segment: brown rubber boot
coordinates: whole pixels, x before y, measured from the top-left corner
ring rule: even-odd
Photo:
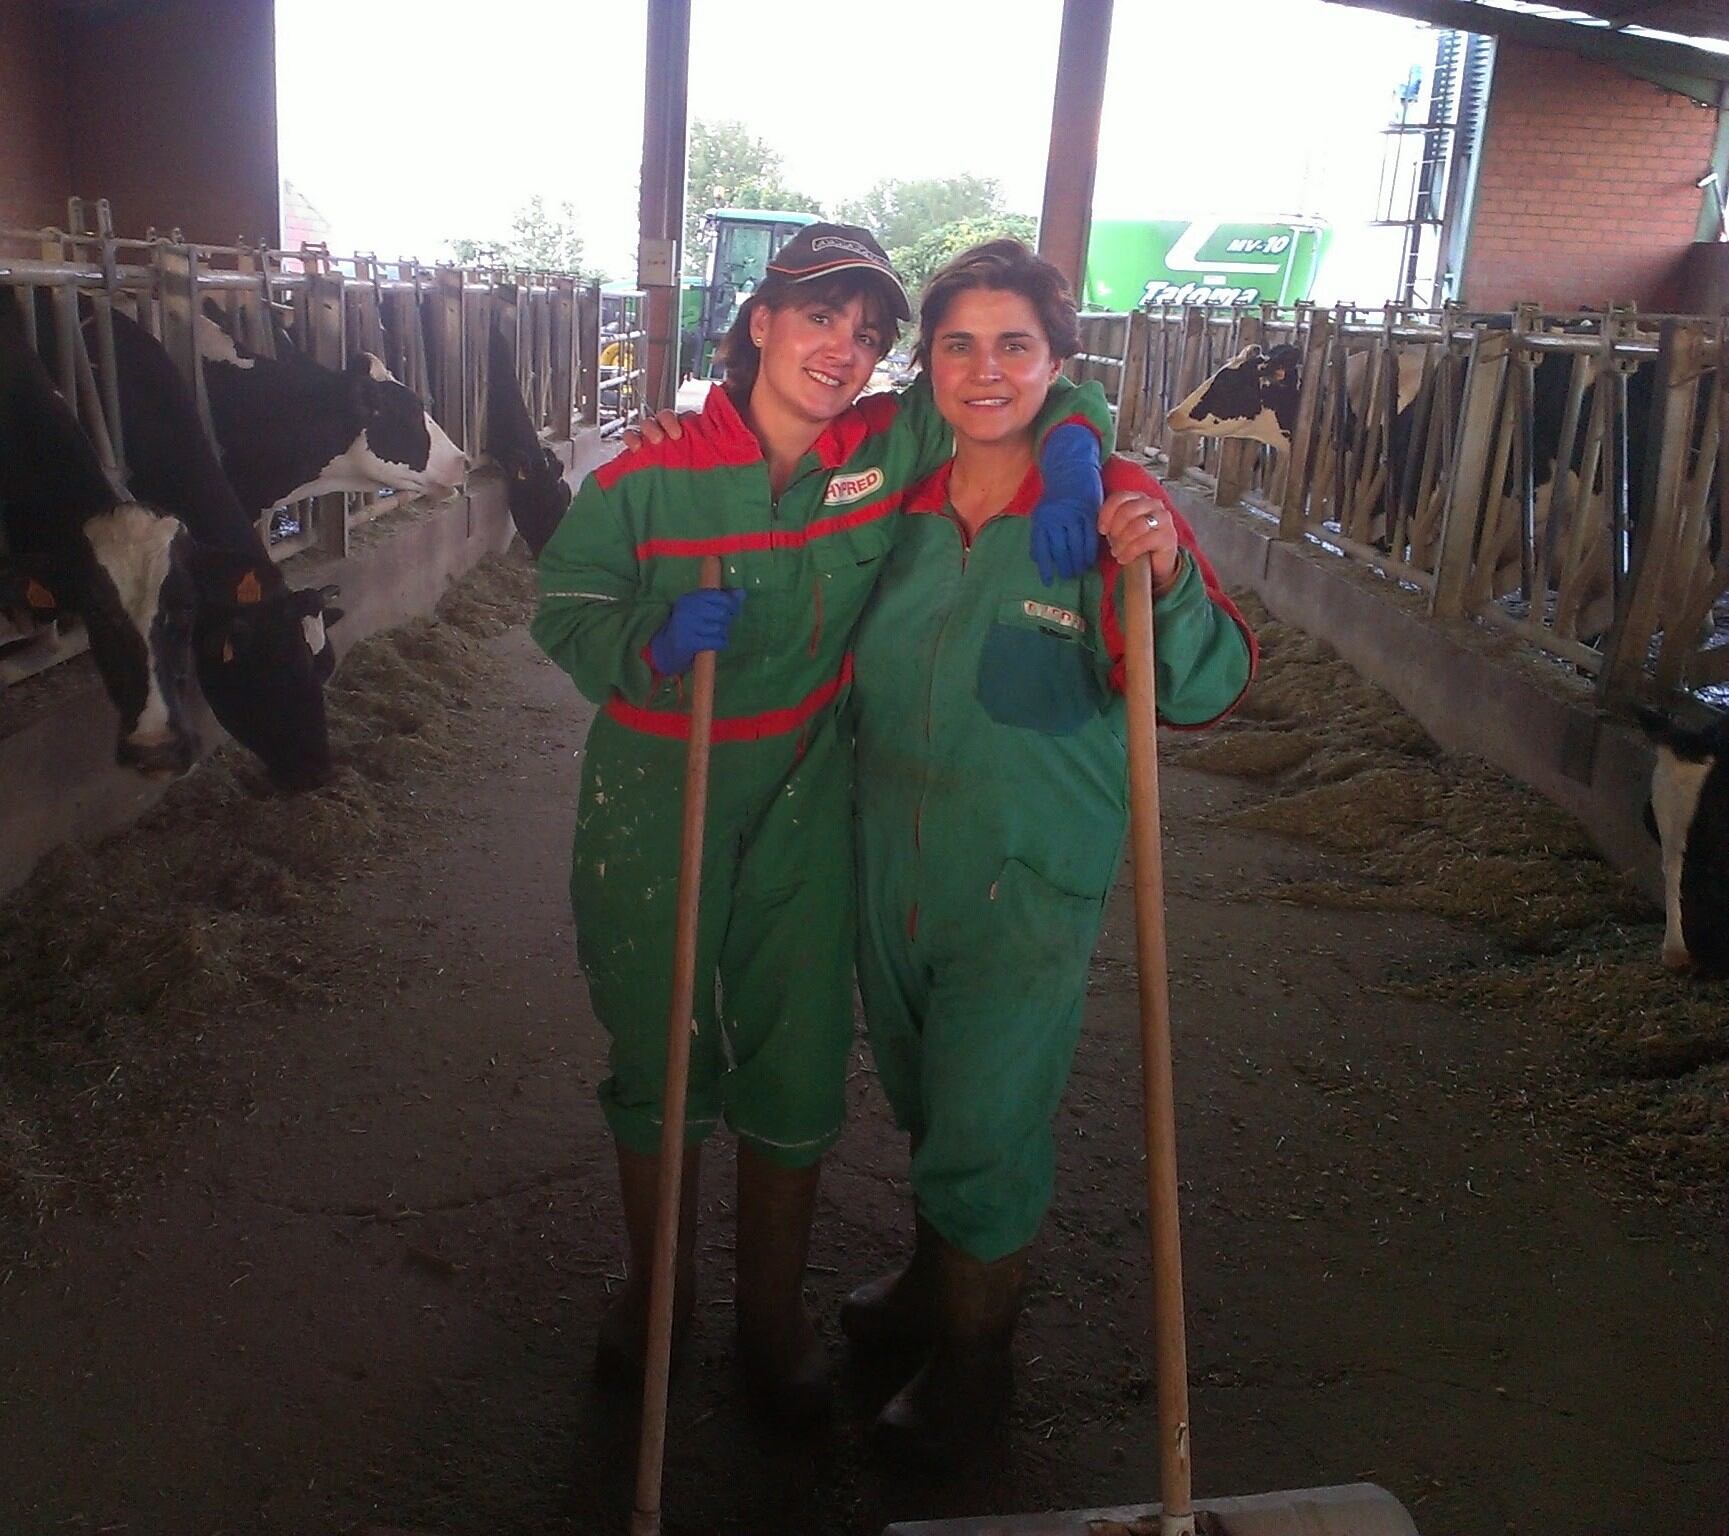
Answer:
[[[1025,1273],[1025,1250],[986,1264],[939,1238],[937,1242],[938,1338],[922,1370],[885,1406],[874,1425],[877,1442],[892,1456],[930,1470],[953,1470],[974,1452],[1005,1410],[1012,1385],[1011,1339],[1021,1304]]]
[[[735,1315],[740,1359],[750,1383],[770,1415],[785,1425],[804,1425],[824,1417],[831,1407],[827,1355],[803,1301],[803,1281],[821,1164],[802,1169],[784,1169],[742,1141],[739,1145]]]
[[[931,1224],[918,1212],[914,1250],[907,1264],[897,1272],[886,1274],[855,1288],[841,1304],[840,1323],[851,1344],[860,1351],[928,1349],[934,1344],[937,1331],[937,1249],[940,1240]]]
[[[595,1378],[610,1388],[642,1390],[647,1342],[649,1292],[653,1265],[660,1157],[638,1153],[618,1144],[616,1149],[629,1255],[626,1283],[609,1304],[598,1330],[595,1355]],[[700,1169],[700,1145],[685,1149],[682,1173],[679,1230],[675,1272],[672,1362],[677,1365],[695,1307],[695,1249]]]

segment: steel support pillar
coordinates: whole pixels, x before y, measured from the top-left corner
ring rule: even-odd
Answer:
[[[672,407],[677,392],[681,245],[683,226],[687,113],[690,0],[648,0],[643,152],[640,179],[638,285],[646,295],[644,407],[649,411]]]
[[[1114,0],[1065,0],[1055,87],[1051,136],[1039,232],[1038,252],[1064,272],[1078,301],[1084,276]]]

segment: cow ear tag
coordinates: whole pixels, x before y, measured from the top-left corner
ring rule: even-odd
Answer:
[[[225,639],[223,645],[221,659],[224,664],[233,663],[235,654],[233,645],[231,640]]]
[[[24,598],[27,605],[34,611],[54,611],[58,609],[58,603],[52,592],[35,578],[29,578],[24,589]]]
[[[235,592],[235,600],[241,604],[251,604],[261,602],[263,596],[262,587],[255,571],[248,570],[236,585]]]

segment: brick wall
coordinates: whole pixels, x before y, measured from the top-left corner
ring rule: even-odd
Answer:
[[[0,0],[0,227],[27,228],[64,224],[66,199],[70,194],[70,141],[63,100],[63,58],[61,30],[53,9],[39,0]]]
[[[1528,299],[1559,310],[1628,301],[1658,311],[1679,307],[1688,248],[1694,239],[1702,195],[1695,183],[1709,168],[1717,114],[1685,97],[1580,56],[1503,41],[1498,46],[1462,285],[1462,300],[1471,308],[1502,309]]]

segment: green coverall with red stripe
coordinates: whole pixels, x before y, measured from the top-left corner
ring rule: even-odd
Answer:
[[[1039,479],[1035,469],[1009,507],[969,536],[948,503],[946,466],[909,497],[904,527],[857,633],[854,695],[860,897],[859,977],[873,1054],[897,1122],[913,1139],[912,1182],[920,1211],[947,1241],[987,1263],[1022,1248],[1035,1236],[1051,1196],[1054,1161],[1051,1128],[1078,1037],[1089,964],[1128,825],[1121,573],[1106,551],[1093,571],[1045,589],[1021,556]],[[1163,501],[1184,547],[1178,582],[1155,606],[1156,676],[1160,720],[1171,725],[1200,727],[1231,709],[1254,672],[1254,640],[1156,481],[1127,459],[1105,464],[1106,491],[1136,489]]]
[[[700,416],[686,420],[683,438],[621,456],[589,476],[542,555],[534,638],[602,710],[588,736],[570,879],[580,956],[596,1013],[610,1035],[609,1073],[599,1093],[614,1136],[638,1153],[658,1150],[688,722],[684,680],[656,674],[646,648],[679,596],[697,586],[701,556],[722,556],[723,584],[747,593],[718,666],[705,851],[686,1138],[697,1142],[724,1118],[735,1132],[787,1167],[814,1162],[840,1132],[851,1030],[854,929],[850,757],[837,720],[852,674],[851,635],[895,536],[905,491],[951,452],[950,435],[921,383],[904,394],[869,395],[824,430],[776,501],[759,443],[723,389],[713,389]],[[1109,432],[1103,393],[1093,386],[1053,393],[1040,427],[1077,419]]]

